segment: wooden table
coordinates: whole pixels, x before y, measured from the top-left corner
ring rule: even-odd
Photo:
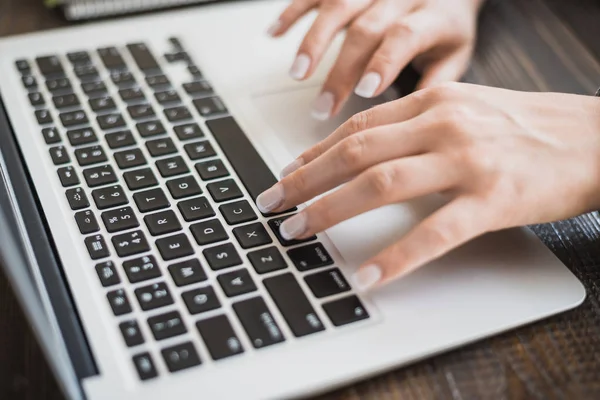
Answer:
[[[600,219],[593,215],[586,215],[567,221],[533,227],[540,237],[585,284],[588,294],[586,302],[578,309],[491,339],[481,341],[475,344],[327,395],[322,399],[484,399],[491,398],[532,399],[600,399]],[[480,38],[472,68],[465,79],[472,82],[528,91],[556,91],[591,94],[600,84],[600,4],[597,0],[502,0],[490,4],[481,17]],[[61,395],[7,282],[0,273],[0,399],[62,399]],[[41,0],[0,0],[0,36],[50,28],[67,25],[58,15],[42,9]]]

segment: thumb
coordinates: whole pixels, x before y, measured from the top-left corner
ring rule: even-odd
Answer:
[[[461,50],[439,59],[432,62],[426,66],[423,72],[421,81],[417,84],[417,90],[425,89],[445,82],[458,80],[465,72],[468,66],[471,55],[470,50]]]

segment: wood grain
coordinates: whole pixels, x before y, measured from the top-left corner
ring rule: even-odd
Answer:
[[[575,310],[546,320],[463,348],[323,396],[321,400],[348,399],[600,399],[600,219],[595,215],[585,215],[571,220],[533,227],[542,240],[585,284],[588,294],[586,302]],[[481,17],[479,41],[471,70],[465,77],[466,81],[501,87],[530,91],[558,91],[591,95],[600,84],[600,3],[596,0],[504,0],[489,5]],[[0,399],[62,399],[40,350],[4,277],[0,273]],[[0,36],[53,28],[67,24],[59,15],[43,9],[39,0],[0,0]]]

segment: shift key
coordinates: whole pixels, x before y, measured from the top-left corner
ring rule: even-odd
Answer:
[[[255,297],[250,299],[233,304],[233,308],[252,343],[255,348],[262,348],[285,341],[284,335],[278,325],[263,299],[259,297]]]

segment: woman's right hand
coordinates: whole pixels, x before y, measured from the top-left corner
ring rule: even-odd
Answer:
[[[302,42],[289,74],[295,79],[302,80],[311,76],[337,33],[348,26],[347,36],[340,53],[313,107],[313,117],[324,120],[338,113],[353,91],[363,97],[372,97],[381,94],[410,62],[415,61],[415,65],[424,75],[417,88],[426,88],[442,82],[456,80],[463,74],[467,67],[474,47],[478,9],[483,0],[293,0],[268,31],[273,36],[283,35],[304,15],[313,9],[318,9],[318,16]]]

